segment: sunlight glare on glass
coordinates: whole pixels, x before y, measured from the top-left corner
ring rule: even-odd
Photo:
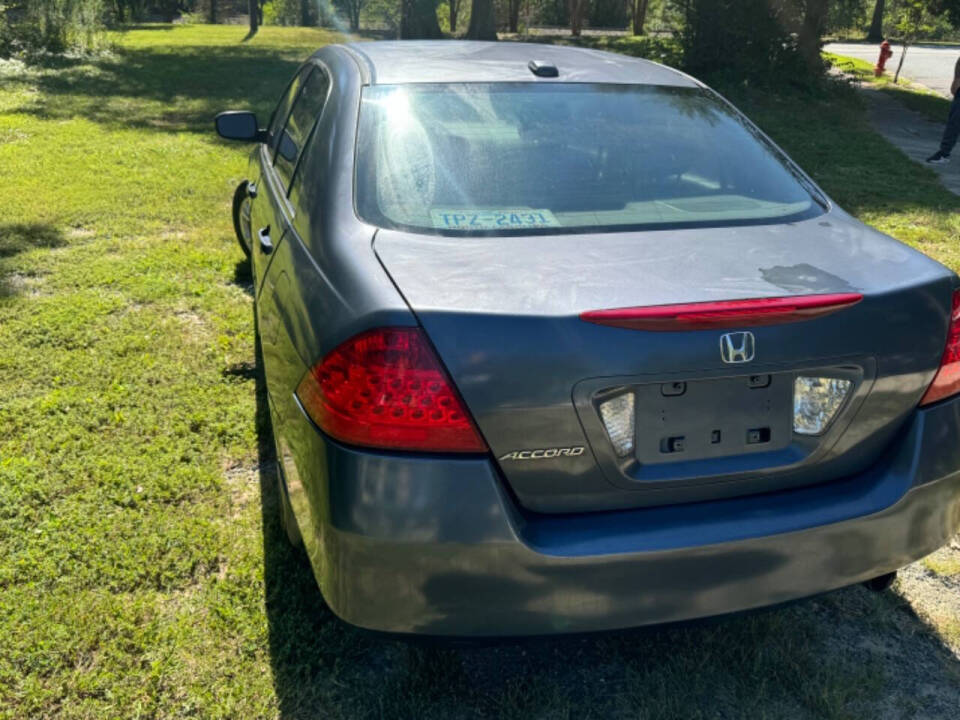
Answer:
[[[382,108],[388,123],[396,129],[403,129],[410,125],[412,117],[409,97],[407,93],[404,89],[397,89],[378,102]]]

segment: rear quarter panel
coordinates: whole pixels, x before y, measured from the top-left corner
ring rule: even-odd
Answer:
[[[323,443],[297,401],[295,390],[303,375],[324,355],[352,335],[372,327],[415,325],[417,321],[385,272],[371,248],[375,229],[358,221],[352,210],[353,145],[360,94],[359,74],[352,58],[343,49],[327,48],[317,54],[331,74],[332,90],[314,135],[304,154],[291,195],[295,216],[268,269],[258,304],[263,357],[275,439],[293,509],[319,578],[323,568],[321,540],[329,515],[329,478]]]

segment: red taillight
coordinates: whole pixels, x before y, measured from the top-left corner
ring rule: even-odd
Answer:
[[[399,327],[371,330],[351,338],[332,351],[307,373],[297,388],[297,396],[308,414],[324,432],[345,443],[367,447],[434,452],[484,452],[488,449],[420,328]]]
[[[920,402],[921,406],[930,404],[960,392],[960,290],[955,290],[952,299],[952,306],[945,350],[941,362],[940,367],[931,384]]]
[[[835,293],[812,295],[704,302],[590,311],[580,314],[581,319],[592,323],[628,329],[654,331],[678,331],[771,325],[802,321],[832,313],[860,302],[863,295],[856,293]]]

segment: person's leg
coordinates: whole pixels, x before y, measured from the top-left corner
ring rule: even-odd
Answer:
[[[940,153],[945,156],[950,155],[960,136],[960,93],[958,93],[951,104],[947,122],[944,131],[940,147]]]

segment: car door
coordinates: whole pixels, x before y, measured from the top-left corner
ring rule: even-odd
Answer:
[[[270,120],[267,140],[258,147],[260,171],[259,176],[248,189],[251,199],[251,261],[255,295],[259,295],[260,289],[275,248],[279,245],[283,237],[285,213],[286,187],[279,180],[274,167],[278,149],[293,108],[300,95],[306,80],[313,71],[313,65],[305,65],[297,73],[288,85]]]
[[[330,87],[329,75],[323,67],[315,64],[304,77],[288,116],[275,141],[276,151],[273,165],[264,174],[270,201],[271,220],[268,232],[272,247],[268,248],[259,243],[257,248],[263,268],[257,300],[264,365],[268,390],[272,396],[289,391],[303,373],[302,362],[298,355],[295,341],[287,327],[297,312],[289,306],[297,299],[298,275],[312,267],[307,258],[305,248],[296,235],[297,213],[305,213],[304,200],[291,201],[291,194],[305,171],[300,162],[322,113]]]

